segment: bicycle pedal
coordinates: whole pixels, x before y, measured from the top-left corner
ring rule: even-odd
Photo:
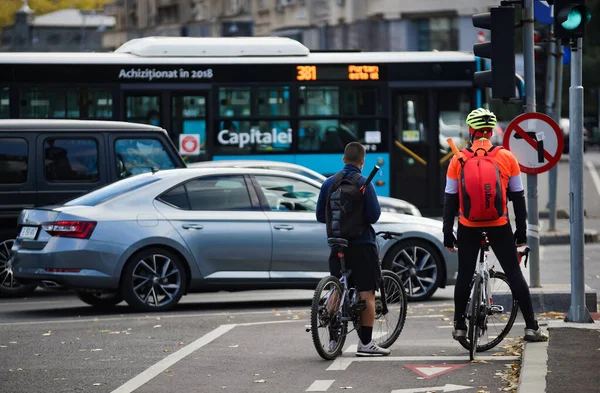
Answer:
[[[364,300],[360,300],[356,302],[354,306],[354,311],[357,312],[361,312],[365,310],[367,306],[366,301]]]

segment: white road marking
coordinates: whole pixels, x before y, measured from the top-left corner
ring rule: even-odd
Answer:
[[[315,380],[311,385],[306,391],[308,392],[317,391],[327,391],[332,384],[333,384],[335,380]]]
[[[448,384],[442,386],[431,387],[423,388],[418,388],[402,389],[394,390],[390,393],[410,393],[431,392],[435,391],[446,392],[450,392],[470,389],[474,387],[467,386]]]
[[[599,196],[600,194],[600,177],[593,163],[589,160],[585,160],[586,165],[590,173],[593,182],[597,192]]]
[[[131,393],[148,382],[152,379],[157,376],[182,359],[218,338],[231,330],[237,326],[246,326],[264,324],[279,323],[296,322],[294,321],[285,320],[283,321],[267,321],[248,324],[230,324],[222,325],[211,331],[190,344],[177,351],[158,362],[111,392],[112,393]]]
[[[157,363],[136,376],[116,389],[111,392],[113,393],[130,393],[142,386],[180,360],[209,343],[226,333],[235,327],[235,324],[229,324],[227,325],[222,325],[205,335],[195,341],[163,359]]]
[[[19,325],[28,325],[72,323],[92,322],[96,323],[101,322],[121,321],[130,320],[154,320],[157,318],[163,319],[176,318],[195,318],[215,316],[225,316],[248,315],[266,315],[270,314],[275,315],[274,311],[250,311],[246,312],[236,312],[204,313],[173,315],[164,315],[148,316],[150,315],[126,317],[122,315],[118,317],[100,318],[85,318],[66,320],[27,321],[23,322],[12,322],[0,323],[0,326]],[[303,310],[291,310],[292,314],[296,314],[307,310],[301,309]],[[283,317],[284,313],[283,310],[278,311]],[[285,315],[290,315],[286,309],[285,311]]]
[[[463,361],[468,362],[468,356],[412,356],[402,357],[387,356],[383,357],[365,357],[361,358],[347,357],[339,357],[335,360],[332,363],[327,369],[327,371],[344,371],[354,362],[379,362],[384,361],[395,362],[417,361],[421,362],[436,361],[442,362],[449,361]],[[476,360],[495,361],[500,361],[502,362],[516,360],[520,357],[514,356],[478,356]]]
[[[445,325],[441,326],[435,326],[440,329],[444,329],[449,328],[447,329],[451,329],[454,327],[451,325]],[[506,326],[506,324],[500,323],[488,323],[488,326]],[[525,323],[523,322],[516,322],[512,325],[515,326],[525,326]]]

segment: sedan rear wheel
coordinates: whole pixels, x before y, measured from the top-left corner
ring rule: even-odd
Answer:
[[[12,266],[9,262],[11,249],[15,240],[10,239],[0,242],[0,296],[7,297],[22,297],[32,295],[39,284],[26,284],[22,283],[14,277]]]
[[[184,292],[187,281],[187,274],[183,262],[174,254],[166,250],[158,248],[146,249],[132,256],[126,265],[121,280],[121,286],[122,296],[132,308],[142,311],[164,311],[173,308],[181,298]]]
[[[383,269],[391,270],[399,276],[406,292],[408,300],[412,301],[429,299],[436,291],[440,285],[442,278],[442,265],[443,261],[431,244],[418,239],[407,239],[399,243],[390,250],[384,258]]]

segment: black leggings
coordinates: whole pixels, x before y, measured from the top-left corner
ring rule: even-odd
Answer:
[[[464,315],[470,292],[469,288],[478,260],[480,246],[481,232],[486,231],[491,247],[508,279],[513,295],[517,301],[522,312],[528,329],[538,329],[534,314],[529,289],[518,263],[517,251],[510,223],[502,226],[479,228],[469,227],[459,224],[458,228],[457,239],[459,267],[454,295],[455,303],[455,313],[454,318],[455,326],[462,329],[466,328]]]

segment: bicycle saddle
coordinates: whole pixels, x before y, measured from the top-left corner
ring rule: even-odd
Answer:
[[[346,239],[340,238],[328,238],[328,245],[331,246],[346,247],[348,246],[348,242]]]

